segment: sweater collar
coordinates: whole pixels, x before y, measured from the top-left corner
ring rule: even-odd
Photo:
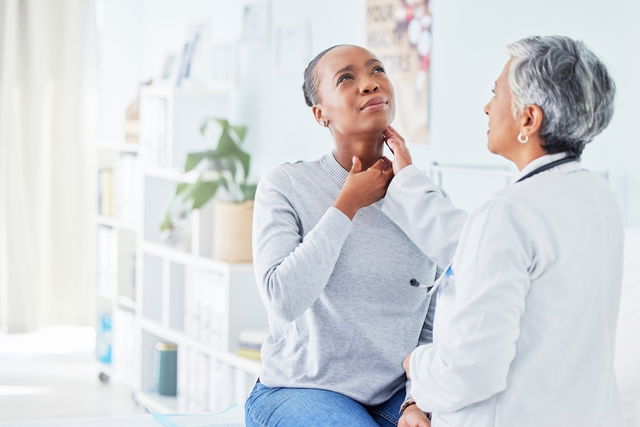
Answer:
[[[325,169],[332,177],[342,188],[345,182],[349,172],[342,167],[337,161],[331,151],[321,158],[321,163]]]

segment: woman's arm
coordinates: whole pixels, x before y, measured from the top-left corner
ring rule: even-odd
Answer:
[[[385,163],[377,164],[362,173],[358,170],[359,161],[350,173],[334,207],[329,208],[310,232],[303,237],[298,216],[292,204],[285,195],[292,186],[289,176],[281,169],[276,169],[262,179],[256,192],[253,228],[253,239],[254,265],[261,295],[269,312],[288,322],[295,320],[314,303],[326,285],[333,271],[343,245],[352,228],[351,217],[361,208],[378,200],[383,196],[391,171],[384,167]]]

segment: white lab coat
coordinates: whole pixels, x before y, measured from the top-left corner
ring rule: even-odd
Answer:
[[[582,168],[578,162],[570,162],[541,173],[499,192],[473,213],[461,227],[463,215],[442,201],[434,203],[440,194],[428,177],[413,166],[403,169],[389,187],[383,209],[441,268],[446,269],[457,227],[462,229],[452,264],[452,275],[444,277],[435,289],[437,300],[433,343],[419,347],[412,353],[410,368],[412,378],[410,393],[422,410],[433,412],[432,426],[561,427],[615,427],[621,424],[613,359],[622,275],[623,243],[622,215],[617,201],[603,177]],[[523,169],[521,175],[566,154],[541,156]],[[444,205],[450,219],[438,211]],[[437,239],[443,236],[445,244],[439,248]]]

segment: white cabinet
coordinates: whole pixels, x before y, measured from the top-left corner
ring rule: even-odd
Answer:
[[[212,259],[212,208],[208,206],[191,214],[185,221],[183,233],[171,240],[158,228],[178,183],[195,181],[195,175],[181,173],[188,152],[214,149],[215,138],[199,134],[203,119],[228,116],[229,91],[224,89],[203,91],[175,89],[142,88],[140,95],[141,144],[102,144],[97,149],[98,213],[96,217],[99,309],[110,316],[109,338],[112,349],[113,369],[104,368],[105,372],[132,385],[140,402],[152,409],[163,412],[208,412],[223,409],[232,403],[242,403],[259,373],[261,363],[235,355],[238,337],[241,331],[267,329],[266,313],[259,297],[251,264],[229,264]],[[159,396],[156,391],[155,346],[160,342],[176,344],[178,348],[177,397]]]

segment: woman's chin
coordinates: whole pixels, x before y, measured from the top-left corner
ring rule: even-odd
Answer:
[[[382,132],[390,125],[392,121],[388,118],[383,117],[378,119],[368,121],[364,127],[366,132],[371,133],[378,133]]]

